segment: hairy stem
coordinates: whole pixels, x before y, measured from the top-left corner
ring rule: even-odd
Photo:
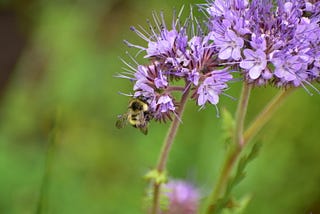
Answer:
[[[175,137],[178,129],[180,125],[183,112],[189,95],[190,90],[190,86],[191,85],[187,86],[181,98],[181,99],[178,111],[177,109],[177,114],[174,119],[170,127],[166,137],[164,141],[162,149],[159,158],[157,166],[157,170],[159,174],[160,174],[164,173],[169,153]],[[154,182],[153,187],[153,203],[151,211],[152,214],[159,214],[160,192],[161,183]]]
[[[249,98],[250,97],[251,85],[244,83],[243,86],[238,105],[235,118],[235,126],[233,140],[233,144],[230,149],[227,155],[221,170],[218,180],[210,197],[206,213],[213,213],[215,209],[215,205],[218,199],[222,193],[225,189],[228,179],[241,151],[242,147],[244,144],[243,136],[243,132],[244,122],[247,110]]]
[[[271,117],[274,113],[281,105],[285,98],[289,96],[294,90],[294,88],[290,88],[290,89],[280,91],[267,105],[261,112],[254,120],[250,125],[248,129],[245,131],[244,136],[244,142],[249,142],[261,129],[270,119]]]

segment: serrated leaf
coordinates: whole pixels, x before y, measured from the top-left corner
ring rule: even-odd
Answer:
[[[228,191],[230,187],[230,191],[238,184],[244,179],[246,173],[245,172],[245,168],[247,167],[248,163],[252,161],[255,157],[257,157],[259,151],[261,147],[261,144],[259,143],[255,143],[257,144],[254,144],[251,150],[248,155],[245,155],[239,160],[237,170],[234,177],[229,181],[230,185],[231,185],[228,189]]]
[[[257,143],[255,144],[254,144],[252,148],[250,153],[249,154],[247,158],[249,162],[250,161],[256,158],[262,146],[262,145],[261,143]]]

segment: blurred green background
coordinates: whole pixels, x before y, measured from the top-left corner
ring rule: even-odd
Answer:
[[[58,214],[89,213],[131,214],[142,213],[142,200],[147,184],[141,177],[156,164],[162,141],[170,124],[151,123],[148,136],[144,136],[137,130],[130,127],[120,130],[114,126],[117,115],[126,112],[128,98],[117,93],[120,92],[131,93],[132,84],[128,81],[114,77],[124,66],[119,57],[127,58],[125,52],[128,48],[122,43],[124,38],[136,43],[144,44],[129,28],[132,24],[146,26],[146,19],[151,17],[152,10],[158,11],[163,10],[170,22],[173,8],[179,8],[190,3],[203,3],[203,1],[179,1],[105,0],[52,1],[44,0],[18,1],[0,0],[0,182],[0,214],[23,214],[36,213],[48,154],[51,165],[46,191],[46,213]],[[235,189],[235,196],[239,198],[250,193],[253,198],[245,213],[320,213],[320,107],[320,95],[311,96],[301,88],[288,99],[259,136],[259,140],[264,143],[259,157],[248,166],[246,179]],[[217,118],[214,106],[201,111],[191,101],[186,110],[183,121],[171,153],[168,166],[171,177],[187,180],[194,183],[201,191],[204,197],[209,193],[219,171],[225,151],[221,133],[221,119]],[[269,88],[254,89],[249,105],[248,120],[252,119],[277,90]],[[219,106],[234,112],[237,103],[229,98],[223,97]],[[235,82],[227,93],[238,98],[240,84]],[[51,135],[55,135],[54,148],[47,153]]]

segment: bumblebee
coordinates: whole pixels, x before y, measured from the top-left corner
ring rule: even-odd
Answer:
[[[139,98],[134,98],[129,101],[128,109],[127,113],[118,116],[118,118],[116,122],[116,127],[120,129],[126,126],[128,122],[134,127],[139,129],[143,134],[147,135],[148,131],[148,124],[152,117],[149,106],[145,99],[138,97]]]

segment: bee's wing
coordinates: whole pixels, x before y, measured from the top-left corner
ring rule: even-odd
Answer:
[[[128,115],[126,114],[121,114],[123,115],[118,115],[118,118],[116,122],[116,127],[120,129],[126,126],[127,124],[128,119],[127,121],[127,119]]]

